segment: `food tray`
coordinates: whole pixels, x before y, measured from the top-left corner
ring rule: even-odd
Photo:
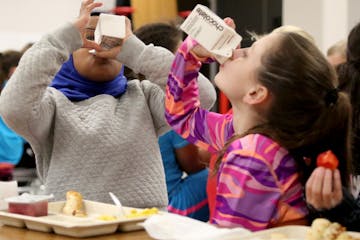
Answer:
[[[276,233],[285,235],[287,237],[281,240],[305,240],[306,238],[307,232],[310,231],[310,227],[306,226],[294,226],[290,225],[292,226],[286,226],[278,227],[260,231],[241,237],[241,240],[269,240],[271,239],[271,235]],[[360,232],[347,232],[352,236],[358,238],[360,238]],[[239,238],[224,238],[227,240],[239,240]]]
[[[126,217],[120,216],[115,220],[98,220],[97,217],[104,215],[117,215],[119,212],[119,208],[114,205],[91,201],[84,200],[84,205],[87,213],[87,217],[75,217],[62,214],[61,211],[66,201],[54,202],[49,202],[48,209],[48,216],[36,217],[10,213],[6,210],[0,210],[0,222],[5,225],[22,228],[26,228],[37,231],[46,232],[53,232],[57,234],[75,237],[86,237],[102,235],[115,233],[117,231],[133,231],[143,228],[138,223],[143,222],[147,217],[145,216],[128,218]],[[135,208],[124,207],[125,213],[128,214]]]

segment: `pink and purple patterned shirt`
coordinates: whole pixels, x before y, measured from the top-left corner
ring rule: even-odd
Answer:
[[[223,227],[243,227],[255,231],[286,223],[305,219],[308,213],[303,195],[303,187],[300,181],[295,161],[285,149],[271,139],[261,134],[251,134],[232,142],[226,151],[217,174],[217,188],[216,205],[214,215],[210,222]],[[234,133],[232,114],[220,114],[201,109],[198,96],[197,78],[201,63],[189,52],[197,43],[189,38],[180,46],[172,66],[167,85],[166,94],[166,119],[173,129],[189,141],[213,153],[218,153]]]

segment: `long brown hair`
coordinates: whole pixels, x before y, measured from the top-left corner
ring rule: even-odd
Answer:
[[[352,145],[353,163],[355,170],[355,174],[360,175],[360,23],[359,23],[351,30],[347,40],[346,62],[342,64],[337,67],[339,79],[339,89],[349,94],[351,102],[353,112],[352,125]]]
[[[268,89],[272,97],[272,101],[268,111],[262,113],[265,122],[250,129],[246,133],[236,136],[229,140],[219,157],[218,165],[230,142],[244,135],[258,133],[268,136],[290,152],[295,159],[302,175],[302,180],[304,183],[315,166],[316,155],[330,148],[339,159],[340,163],[339,169],[342,173],[344,184],[348,183],[349,164],[348,163],[351,158],[350,148],[351,112],[350,102],[346,94],[337,92],[337,78],[334,70],[317,47],[307,39],[296,33],[286,32],[280,32],[278,42],[262,56],[261,65],[257,71],[258,81]],[[304,157],[312,159],[310,166],[305,164]]]

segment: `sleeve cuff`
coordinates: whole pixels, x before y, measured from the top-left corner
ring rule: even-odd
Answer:
[[[133,35],[128,38],[124,43],[122,47],[120,52],[117,57],[117,60],[123,63],[135,72],[138,73],[136,66],[140,58],[142,53],[146,47],[146,45],[139,39],[133,34]]]
[[[62,46],[65,49],[71,54],[74,51],[78,49],[83,45],[82,40],[80,33],[76,27],[72,24],[71,23],[67,23],[53,33],[53,38],[57,40]]]

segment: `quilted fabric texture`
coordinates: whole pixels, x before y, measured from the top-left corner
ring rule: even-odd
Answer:
[[[48,86],[61,65],[73,51],[82,46],[79,32],[71,24],[67,24],[52,33],[45,36],[25,53],[15,73],[0,96],[0,113],[8,125],[27,140],[31,144],[36,156],[38,174],[45,184],[47,192],[55,194],[55,200],[64,200],[66,191],[73,190],[82,192],[84,199],[111,203],[108,191],[114,192],[125,206],[166,208],[168,202],[163,168],[157,140],[158,135],[169,129],[164,118],[164,88],[167,78],[174,55],[167,50],[150,45],[146,46],[133,35],[124,44],[118,59],[136,72],[140,72],[152,82],[134,80],[129,82],[127,92],[117,99],[107,95],[101,95],[79,102],[71,102],[60,92]],[[199,84],[201,100],[204,106],[210,108],[215,100],[215,91],[210,82],[201,76]]]

